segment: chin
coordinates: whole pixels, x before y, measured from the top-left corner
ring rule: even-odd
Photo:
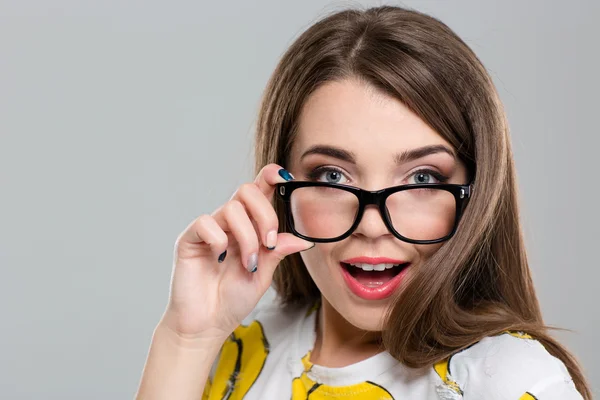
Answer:
[[[381,304],[377,305],[373,304],[359,304],[349,299],[343,300],[343,304],[339,307],[332,303],[332,305],[341,316],[352,325],[360,330],[369,331],[383,331],[387,308],[387,304]]]

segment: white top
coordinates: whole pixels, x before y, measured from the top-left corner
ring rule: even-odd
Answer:
[[[541,343],[522,333],[506,333],[484,339],[432,367],[417,369],[407,367],[400,363],[386,351],[343,368],[330,368],[312,364],[309,360],[316,336],[315,332],[316,314],[314,307],[285,312],[273,301],[257,308],[230,337],[224,344],[211,372],[203,398],[211,400],[234,399],[259,400],[280,399],[341,399],[482,400],[581,400],[582,396],[577,391],[563,363],[547,352]]]

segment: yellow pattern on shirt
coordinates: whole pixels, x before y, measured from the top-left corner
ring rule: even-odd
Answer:
[[[372,382],[367,381],[356,384],[345,386],[331,386],[317,383],[308,377],[308,373],[313,365],[310,361],[310,350],[302,359],[304,370],[300,377],[295,378],[292,383],[292,400],[306,400],[310,394],[310,400],[317,400],[330,399],[333,397],[340,399],[345,398],[350,398],[358,400],[394,400],[393,396],[384,388]]]
[[[269,346],[261,324],[257,321],[253,321],[250,325],[238,327],[223,345],[213,380],[207,380],[202,400],[242,400],[259,376],[269,352]],[[352,385],[344,386],[329,386],[315,382],[309,378],[307,374],[312,366],[309,352],[302,360],[304,367],[303,373],[292,381],[292,400],[305,400],[310,393],[310,400],[329,399],[333,396],[337,398],[350,398],[358,400],[393,400],[393,396],[384,388],[374,383],[367,381]]]
[[[530,393],[526,393],[520,397],[519,400],[536,400],[536,398],[532,395]]]
[[[260,374],[269,351],[269,346],[264,334],[262,326],[258,321],[253,321],[250,325],[246,326],[241,325],[237,328],[223,345],[215,373],[212,382],[208,382],[204,392],[203,399],[210,400],[219,400],[223,399],[234,400],[241,400],[247,393]]]

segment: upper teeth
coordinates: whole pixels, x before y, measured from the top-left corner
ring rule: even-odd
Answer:
[[[398,264],[385,263],[379,264],[374,264],[359,263],[355,264],[350,264],[358,268],[360,268],[366,271],[383,271],[386,269],[390,269],[395,266],[400,265]]]

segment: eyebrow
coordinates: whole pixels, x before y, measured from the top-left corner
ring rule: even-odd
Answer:
[[[432,154],[445,153],[456,159],[455,153],[449,147],[442,145],[431,145],[403,151],[394,155],[394,162],[399,165],[419,159]],[[349,163],[356,164],[356,157],[355,153],[337,147],[326,145],[316,145],[311,147],[302,154],[300,161],[307,156],[311,154],[319,154],[335,158]]]

